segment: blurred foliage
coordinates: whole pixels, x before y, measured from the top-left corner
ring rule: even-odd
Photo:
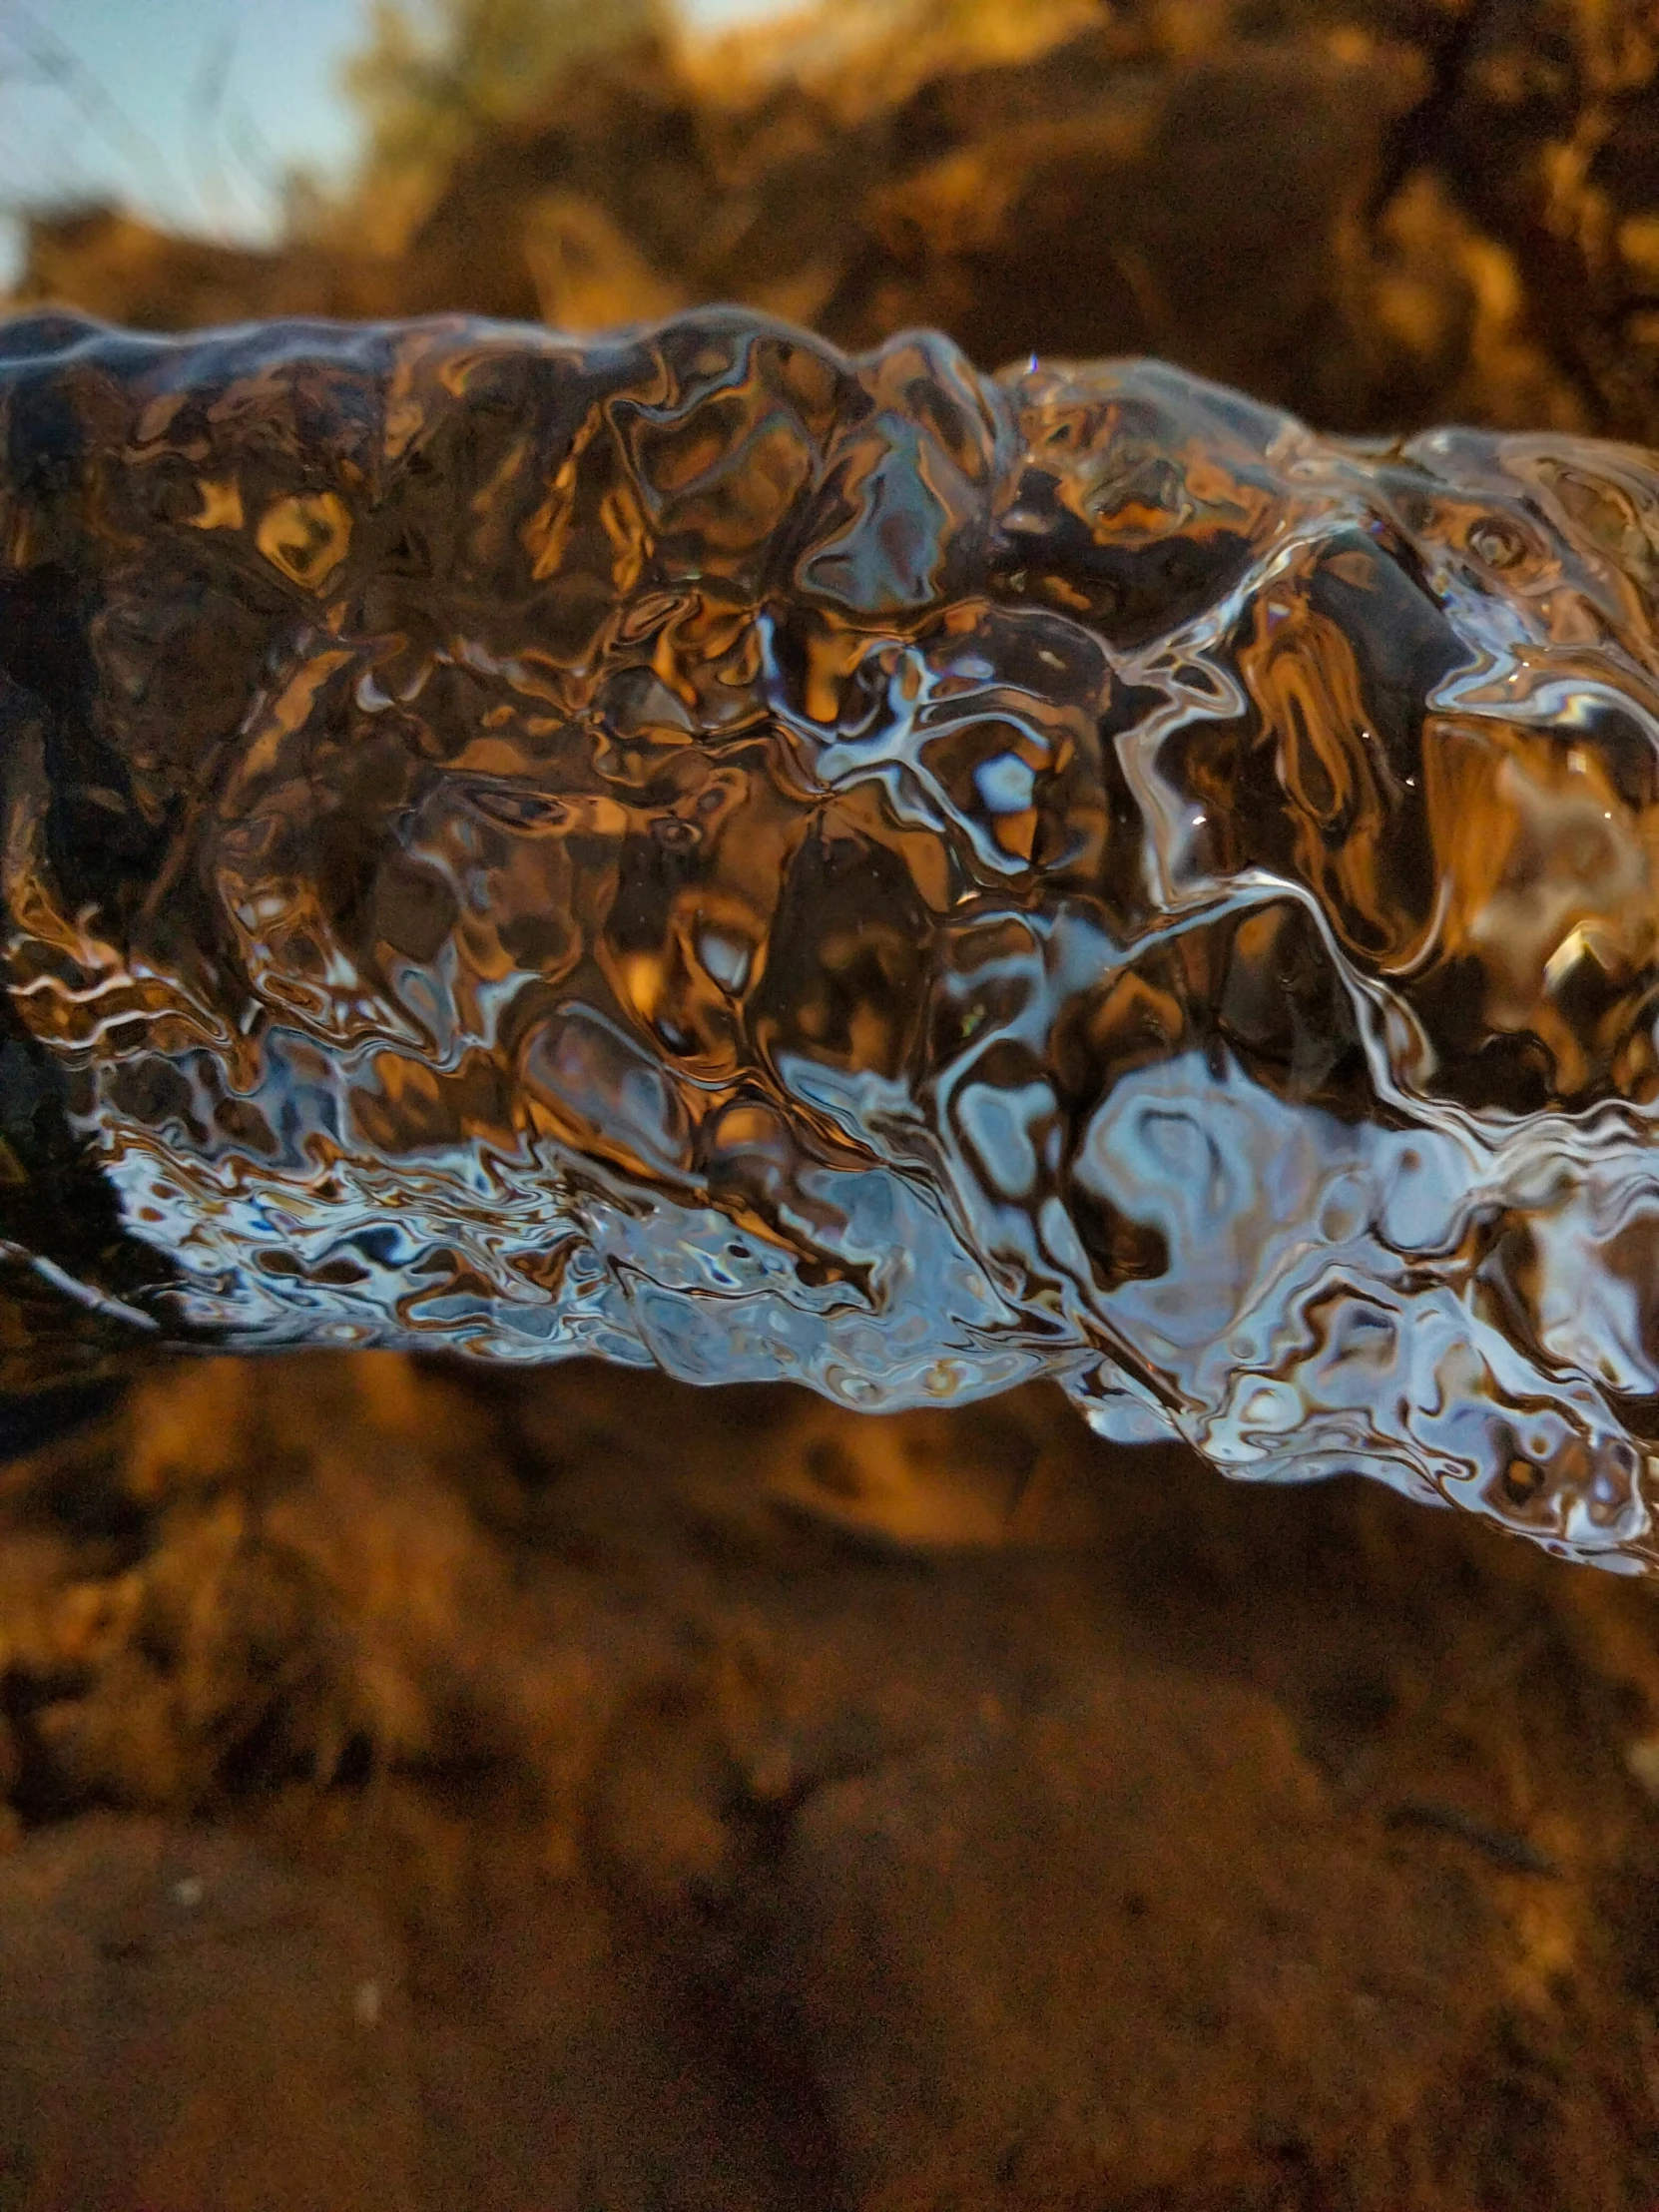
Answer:
[[[313,236],[330,231],[372,251],[397,252],[439,193],[458,160],[484,139],[536,116],[572,67],[624,48],[671,50],[683,45],[683,14],[673,0],[375,0],[368,38],[344,71],[344,86],[365,121],[365,151],[358,190],[343,210],[294,197],[294,227]],[[705,66],[691,72],[705,98],[745,98],[770,79],[810,80],[842,112],[890,104],[945,65],[1019,60],[1100,19],[1103,0],[804,0],[773,23],[748,24],[706,45]]]
[[[364,119],[366,145],[359,192],[350,211],[351,229],[372,249],[393,250],[440,188],[458,158],[487,133],[517,121],[534,108],[568,66],[610,49],[657,40],[670,28],[671,0],[375,0],[367,41],[345,67],[344,86]]]
[[[786,77],[805,80],[842,114],[891,105],[943,67],[1018,62],[1110,16],[1108,0],[809,0],[758,31],[753,27],[721,43],[714,68],[705,72],[708,92],[748,93],[757,80]]]

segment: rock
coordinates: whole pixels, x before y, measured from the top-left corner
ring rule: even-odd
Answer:
[[[785,1860],[777,1970],[793,2001],[853,2200],[865,2208],[1018,2202],[1118,2204],[1139,2191],[1267,2183],[1292,2145],[1318,2163],[1398,2123],[1466,2032],[1470,1985],[1492,1927],[1473,1892],[1385,1865],[1335,1812],[1273,1707],[1258,1694],[1156,1668],[1110,1668],[978,1749],[958,1742],[823,1789],[804,1809]]]
[[[230,1832],[95,1815],[38,1834],[0,1861],[0,2195],[9,2211],[211,2212],[407,2212],[416,2195],[418,2141],[400,1948],[362,1896],[285,1869]]]
[[[1148,352],[1297,406],[1320,398],[1309,374],[1335,382],[1333,354],[1353,373],[1353,334],[1332,311],[1343,293],[1342,242],[1353,235],[1380,176],[1389,127],[1412,108],[1426,76],[1419,56],[1399,46],[1343,55],[1285,42],[1230,46],[1165,66],[1115,71],[1083,113],[1001,126],[989,118],[950,152],[873,190],[861,216],[867,240],[821,318],[830,335],[861,344],[907,322],[938,323],[977,360],[994,365],[1034,352],[1059,359]]]
[[[1028,1389],[968,1413],[865,1418],[783,1389],[703,1391],[584,1364],[506,1379],[383,1355],[181,1367],[144,1384],[101,1444],[80,1437],[0,1482],[0,1703],[15,1736],[14,1788],[33,1819],[123,1797],[165,1809],[165,1822],[82,1814],[0,1856],[0,2144],[16,2145],[5,2206],[134,2209],[111,2159],[149,2175],[152,2212],[317,2203],[518,2206],[541,2212],[887,2212],[887,2208],[1356,2212],[1601,2212],[1658,2190],[1652,1800],[1625,1758],[1658,1645],[1652,1588],[1581,1571],[1362,1484],[1278,1492],[1222,1483],[1180,1453],[1107,1451],[1052,1393]],[[381,2020],[360,2046],[341,2013],[374,1981]],[[371,2135],[384,2172],[358,2186]],[[257,2194],[284,2166],[294,2194]]]

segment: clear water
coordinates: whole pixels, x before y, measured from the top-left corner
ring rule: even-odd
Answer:
[[[1234,1475],[1293,1480],[1356,1468],[1626,1570],[1653,1563],[1659,1404],[1659,462],[1592,441],[1450,432],[1356,448],[1154,362],[1035,366],[990,380],[925,335],[850,362],[802,332],[726,310],[598,344],[456,320],[371,329],[289,324],[171,342],[46,317],[0,327],[0,614],[10,1005],[119,1224],[108,1262],[58,1250],[51,1215],[0,1183],[3,1233],[86,1326],[250,1347],[396,1344],[530,1363],[586,1352],[707,1382],[785,1376],[864,1408],[966,1398],[1052,1375],[1107,1436],[1182,1435]]]

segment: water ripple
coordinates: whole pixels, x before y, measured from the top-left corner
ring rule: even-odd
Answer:
[[[908,334],[855,361],[779,323],[723,309],[593,343],[455,319],[364,329],[309,323],[156,340],[53,314],[0,325],[0,664],[9,1033],[0,1051],[3,1384],[38,1382],[102,1342],[441,1346],[508,1363],[591,1353],[704,1381],[787,1376],[865,1408],[971,1397],[1050,1374],[1108,1436],[1183,1435],[1234,1475],[1288,1480],[1359,1469],[1626,1571],[1653,1563],[1659,1397],[1659,474],[1650,455],[1576,439],[1443,433],[1353,448],[1155,362],[1040,365],[985,379],[941,338]]]

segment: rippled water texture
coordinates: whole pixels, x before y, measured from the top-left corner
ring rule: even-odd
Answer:
[[[776,323],[722,310],[600,344],[457,320],[363,329],[298,323],[163,341],[51,315],[0,325],[0,682],[10,1034],[0,1049],[0,1220],[9,1246],[0,1380],[17,1388],[126,1341],[438,1346],[517,1363],[588,1352],[705,1381],[790,1376],[861,1407],[968,1398],[1046,1373],[1112,1437],[1181,1433],[1232,1474],[1290,1480],[1358,1468],[1625,1568],[1653,1561],[1659,1395],[1659,477],[1652,455],[1568,438],[1442,433],[1358,448],[1155,363],[1033,366],[987,380],[938,337],[905,337],[858,361]]]

